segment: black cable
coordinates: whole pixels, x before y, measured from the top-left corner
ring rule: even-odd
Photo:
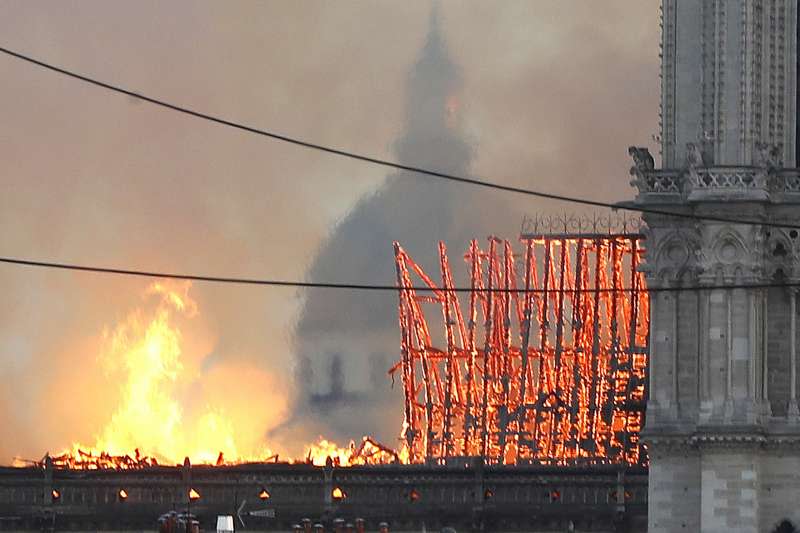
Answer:
[[[99,267],[84,265],[38,261],[6,257],[0,257],[0,263],[25,266],[97,273],[207,282],[301,288],[321,288],[366,291],[390,291],[413,290],[419,292],[431,292],[444,291],[444,288],[431,288],[426,286],[406,288],[393,285],[347,283],[312,282],[268,279],[225,277],[198,275]],[[565,290],[564,293],[573,293],[648,292],[652,293],[728,289],[800,288],[800,283],[775,282],[763,284],[739,284],[680,287],[676,286],[638,289],[629,288],[611,289],[613,288],[598,289],[594,288]],[[449,291],[460,293],[480,292],[507,293],[531,293],[538,294],[563,292],[558,289],[524,289],[490,288],[474,289],[470,287],[455,287]]]
[[[582,198],[544,192],[485,181],[398,163],[306,141],[297,138],[252,127],[196,111],[160,100],[71,71],[53,65],[9,49],[0,47],[2,53],[78,80],[188,115],[233,128],[267,137],[298,146],[381,166],[425,175],[454,182],[531,196],[545,199],[618,210],[668,216],[688,219],[792,229],[800,229],[800,225],[781,224],[772,222],[690,214],[630,205],[615,204]]]

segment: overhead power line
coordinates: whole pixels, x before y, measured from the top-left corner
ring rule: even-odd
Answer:
[[[485,288],[457,287],[449,289],[420,286],[406,288],[393,285],[348,283],[316,282],[270,279],[211,276],[101,267],[85,265],[39,261],[8,257],[0,257],[0,262],[13,265],[95,273],[155,278],[220,283],[298,288],[340,289],[362,291],[391,291],[412,290],[420,292],[436,292],[440,291],[462,293],[480,292],[485,293],[532,293],[536,294],[565,293],[597,293],[647,291],[651,293],[733,289],[796,288],[800,288],[800,282],[778,282],[762,284],[737,284],[704,286],[641,288],[595,288],[564,290],[557,289],[493,288]]]
[[[54,65],[4,47],[0,47],[0,52],[60,74],[112,91],[181,113],[240,130],[298,146],[380,166],[429,176],[447,181],[520,194],[545,199],[603,208],[669,216],[678,218],[791,229],[800,229],[800,225],[781,224],[773,222],[676,212],[626,204],[616,204],[572,196],[562,195],[496,183],[437,171],[391,161],[307,141],[286,135],[257,128],[197,111],[161,100],[72,71]]]

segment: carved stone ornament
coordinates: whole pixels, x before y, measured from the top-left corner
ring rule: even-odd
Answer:
[[[652,243],[654,253],[648,254],[646,262],[641,268],[650,283],[655,286],[663,284],[674,285],[689,280],[695,280],[699,273],[697,257],[697,252],[700,247],[699,236],[695,229],[685,228],[666,228],[656,227],[648,229],[648,242]]]
[[[768,438],[763,434],[757,432],[747,433],[723,433],[698,433],[689,438],[689,442],[693,445],[705,449],[737,450],[759,448],[763,447],[768,442]]]
[[[691,170],[706,166],[704,162],[703,154],[700,148],[697,143],[691,142],[686,144],[686,163],[687,167],[691,172]]]
[[[649,179],[648,174],[652,172],[655,168],[655,162],[653,157],[647,148],[641,147],[630,146],[628,152],[633,161],[633,165],[630,170],[630,175],[635,176],[636,180],[631,181],[631,185],[638,186],[645,183]]]
[[[770,171],[780,167],[780,150],[777,145],[757,142],[754,147],[752,161],[753,159],[753,165]]]
[[[785,277],[793,279],[799,274],[798,267],[800,263],[800,236],[797,230],[788,230],[777,228],[770,228],[766,236],[762,236],[762,245],[759,251],[764,265],[765,275],[771,279],[780,272]]]
[[[759,276],[763,269],[763,262],[758,243],[758,236],[753,236],[749,239],[745,238],[735,227],[724,225],[714,230],[704,232],[701,247],[697,254],[698,269],[703,273],[702,277],[711,282],[724,282],[749,280]]]

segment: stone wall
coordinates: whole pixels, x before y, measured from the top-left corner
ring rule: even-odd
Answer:
[[[775,451],[771,451],[761,456],[760,465],[759,502],[759,524],[760,531],[771,532],[783,520],[789,520],[795,524],[800,526],[800,457],[796,452],[786,453]]]
[[[722,450],[718,451],[712,450],[701,454],[701,496],[700,500],[701,516],[701,525],[699,532],[742,533],[757,531],[758,523],[758,455],[749,450],[742,452]]]
[[[697,454],[689,450],[683,451],[655,446],[650,449],[650,471],[653,481],[649,486],[649,533],[665,533],[678,531],[691,532],[700,531],[700,508],[698,504],[700,497],[700,460]]]

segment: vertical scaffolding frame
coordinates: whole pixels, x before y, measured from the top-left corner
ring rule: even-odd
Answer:
[[[445,462],[452,457],[481,456],[489,464],[645,464],[647,460],[639,439],[647,397],[647,371],[649,348],[649,299],[643,274],[638,270],[645,251],[641,234],[554,234],[522,236],[523,252],[515,255],[510,242],[491,237],[485,251],[473,240],[464,258],[470,279],[466,293],[457,293],[445,245],[439,243],[439,284],[435,281],[395,242],[402,359],[391,371],[401,373],[405,398],[404,436],[411,462]],[[435,343],[430,332],[441,331]],[[426,315],[436,305],[440,312]]]

